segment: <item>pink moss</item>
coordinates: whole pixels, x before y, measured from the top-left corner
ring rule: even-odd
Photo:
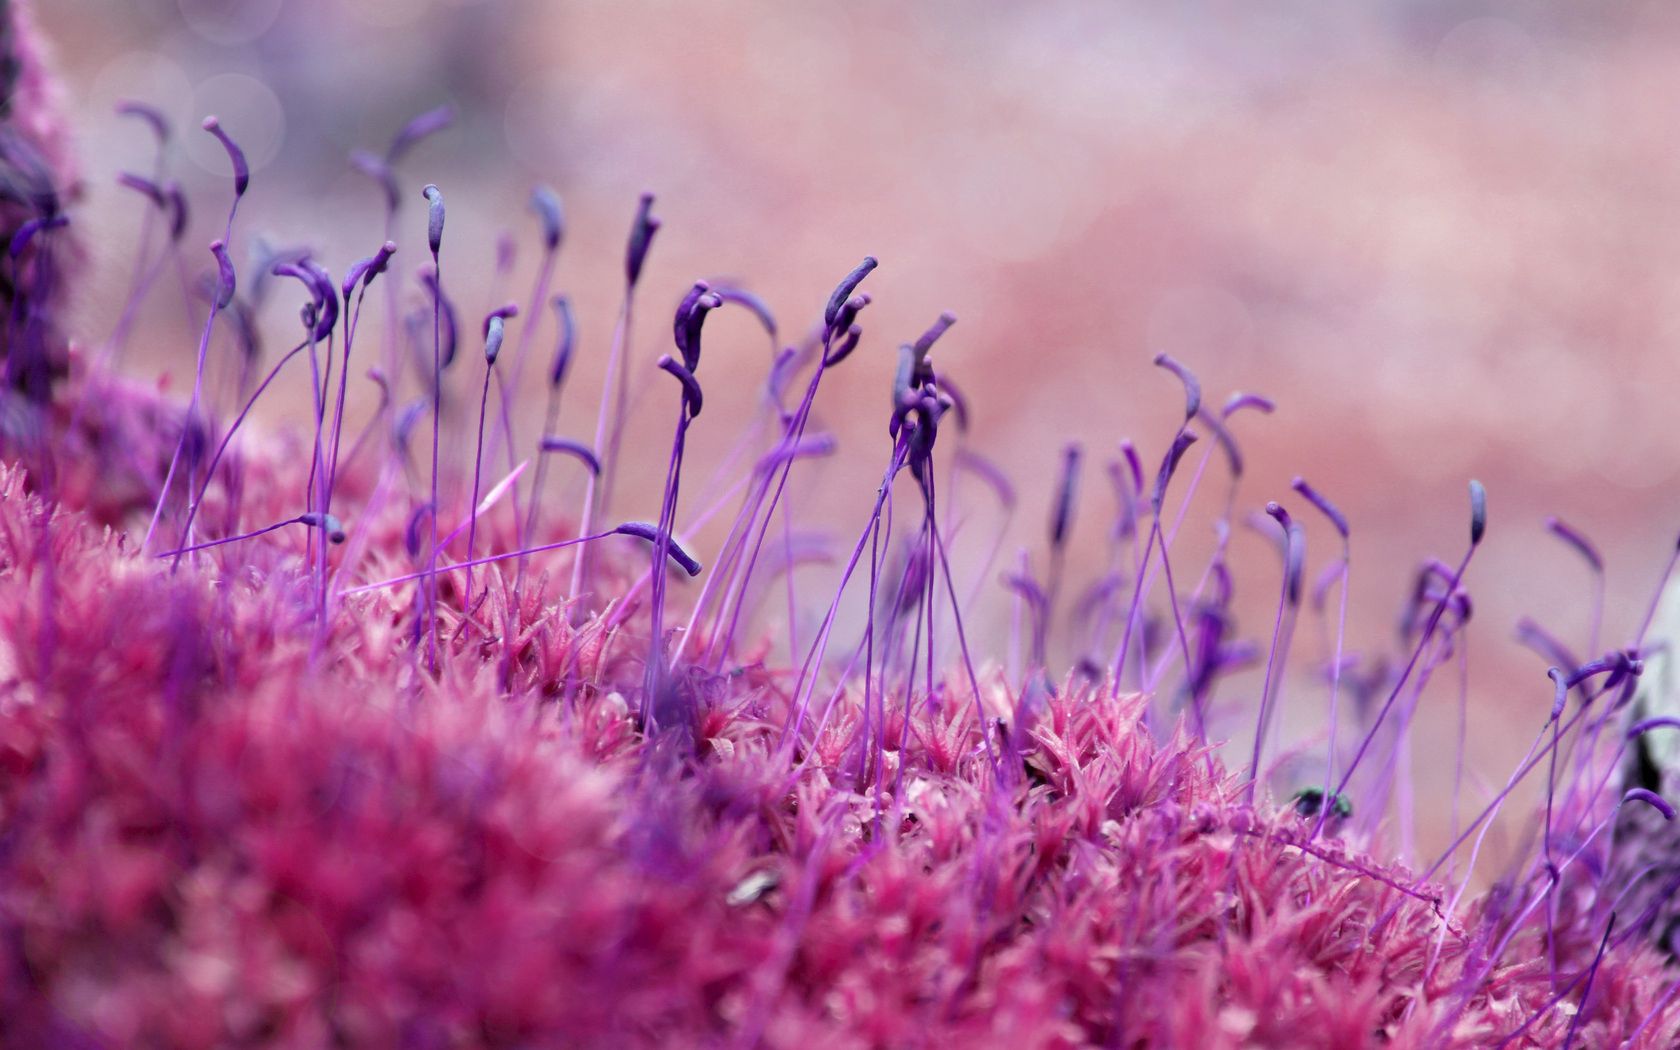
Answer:
[[[957,681],[936,712],[919,705],[906,750],[887,752],[903,797],[854,791],[850,775],[820,757],[791,773],[775,751],[790,679],[770,672],[738,676],[703,710],[700,757],[674,771],[651,763],[628,704],[640,671],[603,653],[590,625],[536,624],[517,665],[527,699],[508,701],[497,688],[494,661],[462,647],[436,683],[388,656],[403,613],[380,594],[353,600],[322,658],[311,658],[311,635],[283,628],[297,606],[286,532],[244,554],[238,580],[190,566],[171,576],[95,522],[114,511],[93,498],[48,514],[11,468],[0,483],[0,634],[6,678],[0,698],[0,912],[7,933],[0,992],[10,1045],[420,1045],[747,1045],[757,1033],[765,1046],[1267,1046],[1312,1045],[1479,1046],[1520,1024],[1554,992],[1531,931],[1468,996],[1458,983],[1497,927],[1484,904],[1447,923],[1434,903],[1441,892],[1323,838],[1304,849],[1311,822],[1240,805],[1240,785],[1181,731],[1159,746],[1139,724],[1140,702],[1070,683],[1033,727],[1021,778],[995,790]],[[1635,941],[1602,962],[1579,1046],[1613,1045],[1644,1018],[1661,986],[1659,958]],[[1595,931],[1564,925],[1558,976],[1565,981],[1592,961]],[[542,700],[561,666],[582,662],[587,681],[569,705]],[[1554,1009],[1516,1045],[1557,1046],[1571,1017]],[[1635,1046],[1669,1046],[1680,1031],[1680,1007],[1669,1007]],[[125,429],[151,408],[137,394],[116,401],[101,428]],[[101,483],[70,491],[124,491],[105,456]],[[65,435],[75,477],[93,446]],[[831,725],[856,727],[855,696],[847,695]],[[256,456],[246,470],[284,479],[285,467]],[[57,598],[45,620],[38,590],[50,574]],[[848,728],[815,755],[848,753]],[[563,577],[560,554],[532,569]]]
[[[210,533],[290,520],[294,524],[173,561],[136,542],[157,497],[184,428],[181,408],[91,367],[28,406],[26,434],[0,469],[0,1046],[787,1047],[1416,1047],[1676,1045],[1680,1023],[1663,958],[1643,937],[1608,937],[1596,854],[1550,878],[1510,880],[1454,911],[1451,894],[1261,795],[1185,722],[1162,728],[1157,704],[1095,674],[1014,684],[989,661],[938,676],[920,691],[845,675],[833,706],[811,705],[803,672],[762,662],[768,648],[702,618],[689,652],[734,651],[730,667],[653,659],[665,591],[646,587],[647,559],[621,539],[591,555],[593,586],[614,600],[592,613],[566,592],[581,547],[530,554],[523,586],[512,559],[478,569],[486,594],[468,604],[447,565],[439,581],[437,673],[417,658],[424,607],[414,585],[338,590],[411,572],[414,508],[382,496],[382,465],[348,459],[331,493],[352,534],[328,568],[356,567],[323,598],[319,540],[296,518],[311,466],[307,438],[247,435],[194,512]],[[17,23],[19,130],[63,176],[63,140],[25,24]],[[919,345],[895,385],[894,425],[926,435],[911,469],[923,478],[944,396]],[[519,516],[501,507],[472,522],[487,551],[573,538],[575,519],[522,535]],[[1555,827],[1604,817],[1599,796],[1566,795]],[[686,708],[682,732],[649,730],[663,688]],[[689,370],[698,366],[699,321],[677,339]],[[868,297],[849,298],[867,265],[829,308],[854,317]],[[684,382],[683,424],[698,413],[698,386]],[[933,593],[931,555],[916,571]],[[439,516],[467,513],[458,495]]]

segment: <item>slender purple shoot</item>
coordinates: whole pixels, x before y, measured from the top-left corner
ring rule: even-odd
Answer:
[[[1204,407],[1198,410],[1197,417],[1212,434],[1216,443],[1224,454],[1233,483],[1240,480],[1244,472],[1245,464],[1240,448],[1229,428],[1214,414]]]
[[[651,192],[642,192],[626,249],[625,272],[628,286],[634,287],[639,281],[647,255],[661,222],[651,211],[655,198]]]
[[[658,361],[658,367],[676,377],[682,385],[684,407],[690,419],[697,418],[703,405],[702,391],[698,380],[684,364],[667,355],[662,355]]]
[[[124,171],[117,174],[118,184],[146,196],[160,211],[168,211],[169,204],[162,186],[152,180],[136,174]]]
[[[172,242],[178,243],[186,232],[190,218],[190,211],[183,189],[178,181],[171,180],[163,186],[170,216],[170,236]]]
[[[1185,390],[1186,404],[1185,420],[1188,422],[1196,417],[1201,405],[1202,393],[1199,381],[1189,369],[1166,353],[1158,353],[1152,363],[1170,371],[1180,380]]]
[[[576,338],[576,330],[574,314],[569,299],[563,295],[557,295],[551,302],[556,315],[558,333],[557,346],[549,374],[550,385],[555,389],[563,385],[573,355]]]
[[[1262,395],[1250,393],[1236,393],[1229,398],[1221,410],[1221,418],[1229,420],[1236,412],[1246,409],[1250,409],[1269,415],[1275,411],[1275,403],[1270,399]]]
[[[1337,507],[1302,478],[1298,476],[1293,479],[1291,487],[1330,521],[1344,541],[1349,538],[1350,530],[1346,517]]]
[[[943,312],[927,330],[917,340],[912,348],[918,362],[924,362],[933,346],[956,321],[956,316],[949,312]]]
[[[120,100],[115,107],[115,111],[118,115],[132,117],[137,119],[148,125],[161,146],[167,144],[171,136],[171,127],[169,122],[160,110],[151,105],[134,100]]]
[[[364,150],[353,150],[349,156],[350,164],[359,172],[378,184],[385,198],[387,213],[392,215],[398,209],[401,199],[400,187],[394,171],[384,158]]]
[[[691,577],[697,577],[702,571],[702,564],[673,537],[667,536],[668,549],[667,553],[670,560]],[[611,534],[616,534],[634,537],[657,545],[661,538],[661,531],[655,525],[645,522],[626,522],[611,530]]]
[[[1158,518],[1160,514],[1168,485],[1184,454],[1197,439],[1193,433],[1181,429],[1163,460],[1150,495],[1150,504]]]
[[[1676,815],[1674,807],[1659,795],[1651,790],[1641,787],[1633,787],[1624,793],[1621,804],[1627,804],[1633,802],[1641,802],[1651,807],[1659,812],[1665,821],[1672,821]]]
[[[567,454],[580,461],[592,475],[599,476],[601,469],[601,465],[593,449],[583,443],[556,436],[548,435],[541,438],[540,451]]]
[[[1141,498],[1144,491],[1144,476],[1141,458],[1134,444],[1129,439],[1120,441],[1119,447],[1131,477],[1134,496]]]
[[[1077,443],[1071,443],[1064,448],[1062,469],[1050,525],[1050,544],[1053,549],[1061,550],[1065,545],[1074,515],[1082,448]]]
[[[330,542],[337,545],[345,542],[347,534],[340,520],[334,514],[312,511],[299,516],[296,521],[301,524],[320,529]]]
[[[388,164],[395,164],[421,141],[449,127],[454,121],[454,111],[452,106],[445,104],[414,117],[396,133],[386,152],[385,159]]]
[[[1470,534],[1472,547],[1478,546],[1485,534],[1487,520],[1486,491],[1481,482],[1473,479],[1469,482],[1471,506],[1471,519]]]
[[[772,352],[776,350],[778,330],[774,315],[767,303],[755,293],[732,282],[714,282],[711,283],[713,293],[724,303],[731,303],[742,307],[751,313],[768,335]]]
[[[225,309],[232,301],[235,294],[237,285],[234,267],[226,249],[225,242],[219,239],[211,242],[210,249],[216,260],[218,271],[218,280],[214,303],[214,308],[219,311]]]
[[[1601,554],[1593,543],[1583,533],[1556,517],[1548,517],[1545,523],[1547,530],[1571,547],[1584,559],[1595,573],[1603,573],[1604,563]]]
[[[423,189],[423,195],[428,203],[428,245],[433,258],[437,259],[440,250],[446,219],[444,199],[440,189],[434,184],[427,184]]]
[[[358,282],[364,291],[375,278],[385,273],[392,257],[397,250],[397,245],[391,241],[386,241],[374,255],[363,259],[352,265],[345,278],[341,287],[342,298],[348,303]]]
[[[541,227],[545,251],[552,253],[558,251],[563,239],[565,230],[564,213],[560,198],[552,188],[542,185],[534,189],[530,203],[531,208],[537,214]]]
[[[1633,740],[1655,729],[1664,728],[1680,729],[1680,717],[1670,716],[1654,716],[1635,723],[1626,731],[1626,739]]]
[[[831,335],[835,332],[835,325],[843,306],[864,278],[879,265],[873,256],[866,256],[863,261],[843,278],[831,295],[825,308],[824,321]]]
[[[244,152],[222,127],[215,116],[205,117],[202,128],[217,138],[227,153],[233,170],[236,199],[242,197],[247,191],[250,180],[250,171]]]

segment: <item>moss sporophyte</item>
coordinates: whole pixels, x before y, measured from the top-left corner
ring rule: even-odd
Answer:
[[[1405,598],[1397,653],[1354,657],[1345,645],[1354,522],[1305,479],[1249,512],[1240,434],[1275,407],[1254,393],[1211,407],[1198,376],[1170,355],[1155,358],[1186,398],[1170,432],[1115,446],[1062,443],[1042,546],[999,565],[1016,487],[971,441],[986,408],[962,390],[966,332],[948,312],[901,344],[865,328],[871,302],[895,294],[870,257],[848,270],[790,342],[764,299],[733,280],[656,287],[645,265],[661,229],[652,194],[632,192],[617,319],[594,325],[554,284],[567,222],[556,190],[531,194],[537,280],[519,302],[470,302],[459,278],[491,252],[445,215],[471,188],[421,183],[414,147],[453,126],[448,108],[426,112],[350,165],[372,181],[366,253],[336,281],[320,253],[259,242],[244,229],[252,174],[233,122],[204,121],[226,156],[229,194],[191,202],[171,173],[176,129],[144,100],[121,106],[160,146],[146,173],[118,177],[143,215],[129,305],[112,333],[76,332],[62,310],[87,268],[75,175],[26,6],[5,5],[0,181],[6,334],[0,521],[0,1042],[7,1046],[1108,1046],[1674,1047],[1680,1040],[1674,957],[1680,862],[1672,831],[1680,733],[1665,661],[1680,624],[1655,599],[1635,634],[1604,646],[1603,557],[1586,535],[1554,518],[1547,528],[1593,572],[1588,636],[1565,639],[1528,620],[1518,633],[1551,666],[1534,676],[1526,755],[1484,787],[1453,759],[1452,842],[1432,857],[1395,841],[1413,797],[1409,742],[1419,708],[1465,703],[1474,555],[1492,542],[1485,490],[1471,481],[1468,545],[1420,568]],[[161,351],[194,382],[178,401],[124,377],[140,307],[172,287],[159,274],[204,266],[205,280],[181,283],[199,338]],[[704,410],[706,385],[741,380],[707,363],[720,309],[752,317],[773,347],[755,411]],[[643,393],[666,414],[670,447],[653,521],[623,521],[630,403]],[[839,544],[808,528],[789,483],[834,455],[872,464]],[[880,441],[852,448],[819,426],[825,377],[840,367],[878,377]],[[1240,524],[1269,537],[1270,624],[1250,637],[1237,624],[1231,535]],[[1490,827],[1520,789],[1543,798],[1527,838],[1497,867],[1482,855]],[[277,396],[282,372],[309,391],[291,431],[260,433],[251,414]],[[301,311],[288,348],[265,354],[258,321],[274,307]],[[1079,519],[1104,518],[1105,558],[1066,556]],[[1001,652],[989,651],[970,628],[988,606],[1014,625]],[[1211,502],[1212,556],[1192,558],[1180,537]],[[574,364],[594,354],[607,366],[598,397],[569,388]],[[1283,740],[1283,714],[1323,707],[1320,735]],[[726,462],[691,454],[700,427],[737,437]],[[957,533],[984,553],[982,572],[952,572]],[[675,305],[670,328],[634,326],[650,299]],[[837,566],[836,587],[815,594],[802,566]],[[1323,657],[1296,652],[1302,625],[1323,627]],[[191,214],[218,215],[205,241]]]

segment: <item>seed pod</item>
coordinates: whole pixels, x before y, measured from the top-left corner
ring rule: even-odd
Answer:
[[[445,223],[445,207],[442,193],[435,184],[427,184],[423,190],[423,195],[428,202],[428,245],[435,260],[439,254]]]
[[[250,178],[249,168],[244,152],[220,125],[216,117],[210,116],[205,118],[202,127],[218,139],[228,154],[233,170],[236,198],[242,197],[248,189]]]

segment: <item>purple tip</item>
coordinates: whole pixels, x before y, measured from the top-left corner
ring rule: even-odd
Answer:
[[[161,145],[167,143],[171,136],[170,124],[159,109],[148,104],[133,100],[121,100],[115,107],[115,112],[119,115],[137,118],[149,126]]]
[[[427,184],[423,190],[423,194],[429,205],[428,224],[428,241],[430,250],[435,260],[440,249],[445,222],[445,209],[443,197],[439,188],[434,184]]]
[[[1349,538],[1350,532],[1347,520],[1340,510],[1302,478],[1298,476],[1292,480],[1292,488],[1331,521],[1344,541]]]
[[[699,355],[698,342],[699,332],[706,312],[699,305],[710,289],[709,284],[704,280],[696,281],[680,301],[674,315],[673,324],[674,341],[688,369],[692,371],[697,368]]]
[[[306,274],[321,310],[313,333],[316,339],[324,339],[333,331],[340,313],[336,287],[327,271],[306,255],[297,264]]]
[[[654,236],[660,226],[660,220],[650,213],[655,199],[651,192],[643,192],[640,197],[637,211],[627,245],[626,258],[626,276],[629,286],[634,287],[638,282]]]
[[[510,301],[491,311],[486,317],[483,327],[483,334],[487,337],[490,331],[492,320],[497,319],[503,320],[512,319],[519,316],[519,308],[517,304]]]
[[[1165,353],[1159,353],[1154,359],[1153,363],[1174,373],[1184,386],[1186,398],[1186,413],[1185,417],[1187,422],[1196,416],[1201,404],[1201,387],[1199,381],[1188,368]]]
[[[558,250],[564,235],[564,214],[560,199],[554,190],[547,186],[538,186],[533,192],[530,203],[541,224],[545,250],[552,253]]]
[[[1304,531],[1299,524],[1291,523],[1287,531],[1286,556],[1287,599],[1290,605],[1298,606],[1300,602],[1305,561],[1304,542]]]
[[[163,189],[157,184],[151,180],[129,172],[120,172],[117,177],[117,181],[120,185],[145,195],[157,207],[161,210],[167,209],[168,205]]]
[[[909,343],[900,346],[898,365],[895,371],[892,386],[892,406],[895,425],[909,409],[916,397],[914,382],[916,367],[916,360],[913,348]]]
[[[210,248],[216,259],[218,270],[218,284],[215,302],[217,310],[225,309],[232,300],[236,290],[236,277],[234,268],[223,241],[219,239],[211,243]]]
[[[31,219],[25,222],[12,237],[9,246],[9,255],[14,259],[18,258],[27,248],[36,235],[42,232],[62,227],[68,224],[68,217],[60,213],[48,217]]]
[[[1134,444],[1129,440],[1122,440],[1118,446],[1126,462],[1132,481],[1132,488],[1134,495],[1141,497],[1144,491],[1143,470],[1141,459]]]
[[[879,265],[873,256],[866,256],[862,262],[856,267],[837,285],[826,306],[824,316],[825,324],[832,330],[842,307],[865,277]]]
[[[968,432],[970,417],[970,410],[967,398],[947,373],[940,373],[936,378],[936,384],[944,395],[950,400],[957,427],[962,432]]]
[[[1204,408],[1199,408],[1197,416],[1209,430],[1224,453],[1233,479],[1240,479],[1244,471],[1244,460],[1234,436],[1218,417]]]
[[[493,313],[486,319],[485,332],[485,359],[488,366],[493,366],[499,356],[504,339],[505,325],[504,317],[498,313]]]
[[[236,198],[243,196],[248,188],[250,179],[249,167],[242,150],[221,126],[216,117],[210,116],[205,118],[202,127],[218,139],[228,154],[234,174]]]
[[[839,363],[851,355],[856,348],[860,340],[862,332],[861,325],[853,324],[847,328],[843,341],[833,346],[823,360],[823,367],[831,367]]]
[[[386,153],[386,161],[393,165],[422,140],[450,126],[454,119],[453,107],[446,104],[421,114],[410,120],[394,137]]]
[[[1479,481],[1472,479],[1469,483],[1471,506],[1471,527],[1470,531],[1472,547],[1479,545],[1485,533],[1487,517],[1485,488]]]
[[[404,537],[405,548],[412,559],[418,557],[422,549],[423,524],[429,519],[433,505],[428,502],[420,505],[413,511],[405,526]]]
[[[295,520],[308,526],[321,529],[331,543],[335,544],[342,544],[348,536],[340,520],[335,515],[312,511],[301,515]]]
[[[179,182],[172,180],[163,187],[170,214],[170,234],[172,242],[179,242],[186,231],[189,220],[189,209],[185,195]]]
[[[1555,517],[1548,517],[1545,524],[1548,530],[1574,549],[1583,559],[1587,561],[1595,573],[1603,573],[1604,563],[1601,555],[1595,546],[1583,533]]]
[[[913,350],[919,362],[924,360],[934,344],[957,320],[954,314],[947,312],[943,312],[923,335],[914,343]]]
[[[1079,467],[1083,449],[1077,444],[1069,444],[1064,450],[1062,472],[1051,524],[1050,539],[1052,548],[1060,549],[1064,544],[1073,518]]]
[[[1288,511],[1275,501],[1266,503],[1265,511],[1284,531],[1284,549],[1287,599],[1290,605],[1299,605],[1304,567],[1304,531],[1292,518]]]
[[[1345,563],[1338,561],[1325,566],[1316,580],[1310,594],[1311,600],[1314,608],[1320,610],[1324,608],[1330,589],[1338,580],[1342,579],[1347,570]]]
[[[388,212],[395,212],[400,202],[400,190],[394,172],[384,159],[366,151],[356,150],[351,153],[349,159],[354,168],[372,180],[379,184],[385,196]]]
[[[829,323],[828,329],[831,340],[835,334],[851,329],[859,313],[873,301],[868,292],[858,292],[844,300],[833,321]]]
[[[1529,617],[1525,616],[1518,620],[1515,632],[1516,640],[1552,663],[1572,671],[1580,665],[1579,659],[1560,641]]]
[[[1272,400],[1261,395],[1249,393],[1236,393],[1229,398],[1221,411],[1221,415],[1224,419],[1228,419],[1237,412],[1244,409],[1252,409],[1265,414],[1270,414],[1275,411],[1275,404]]]
[[[1556,722],[1565,708],[1567,697],[1570,687],[1567,677],[1562,670],[1555,666],[1548,669],[1547,674],[1554,684],[1554,701],[1550,712],[1549,721]]]
[[[736,284],[712,282],[713,293],[724,303],[732,303],[747,309],[765,330],[769,336],[774,350],[778,331],[776,321],[768,305],[760,296]]]
[[[560,294],[551,301],[556,314],[559,332],[558,343],[550,374],[551,386],[558,387],[563,383],[572,355],[576,336],[574,315],[568,298]]]
[[[1652,807],[1662,814],[1665,821],[1672,821],[1675,816],[1675,809],[1659,795],[1645,788],[1635,787],[1625,792],[1622,800],[1624,804],[1630,802],[1641,802]]]
[[[388,241],[374,255],[360,260],[351,266],[341,286],[342,297],[348,302],[358,281],[365,290],[375,277],[385,272],[397,247],[394,242]]]
[[[1648,718],[1633,724],[1626,732],[1626,739],[1632,740],[1650,731],[1660,728],[1667,728],[1680,729],[1680,717],[1664,715]]]
[[[454,361],[458,348],[458,327],[456,311],[452,302],[443,292],[435,270],[427,266],[420,271],[420,278],[430,295],[435,298],[439,312],[439,323],[441,342],[439,350],[442,368],[447,369]]]
[[[1042,613],[1048,604],[1046,595],[1042,587],[1029,575],[1022,573],[1007,573],[1001,578],[1006,588],[1016,593],[1031,606]]]
[[[680,546],[671,536],[668,540],[668,557],[692,577],[698,576],[702,570],[701,563]],[[648,542],[657,543],[661,533],[654,525],[644,522],[626,522],[611,530],[615,533],[639,538]]]
[[[1004,472],[994,463],[982,456],[960,446],[956,451],[953,458],[954,463],[972,472],[991,488],[999,502],[1006,510],[1013,510],[1016,503],[1016,495],[1014,487]]]
[[[703,399],[700,384],[692,372],[680,362],[668,355],[662,355],[658,362],[658,366],[678,379],[682,385],[684,404],[690,419],[697,418],[703,405]]]
[[[1196,436],[1188,431],[1181,430],[1175,438],[1173,444],[1164,458],[1151,494],[1150,501],[1155,513],[1159,514],[1163,503],[1167,487],[1185,452],[1197,440]]]
[[[569,455],[579,460],[593,475],[599,477],[601,470],[600,463],[594,451],[588,446],[576,441],[555,436],[544,436],[540,443],[540,449],[544,452],[557,452]]]
[[[761,457],[755,468],[759,473],[766,473],[780,465],[797,459],[825,457],[833,454],[838,448],[838,441],[831,433],[816,433],[802,436],[791,444],[783,442]]]

